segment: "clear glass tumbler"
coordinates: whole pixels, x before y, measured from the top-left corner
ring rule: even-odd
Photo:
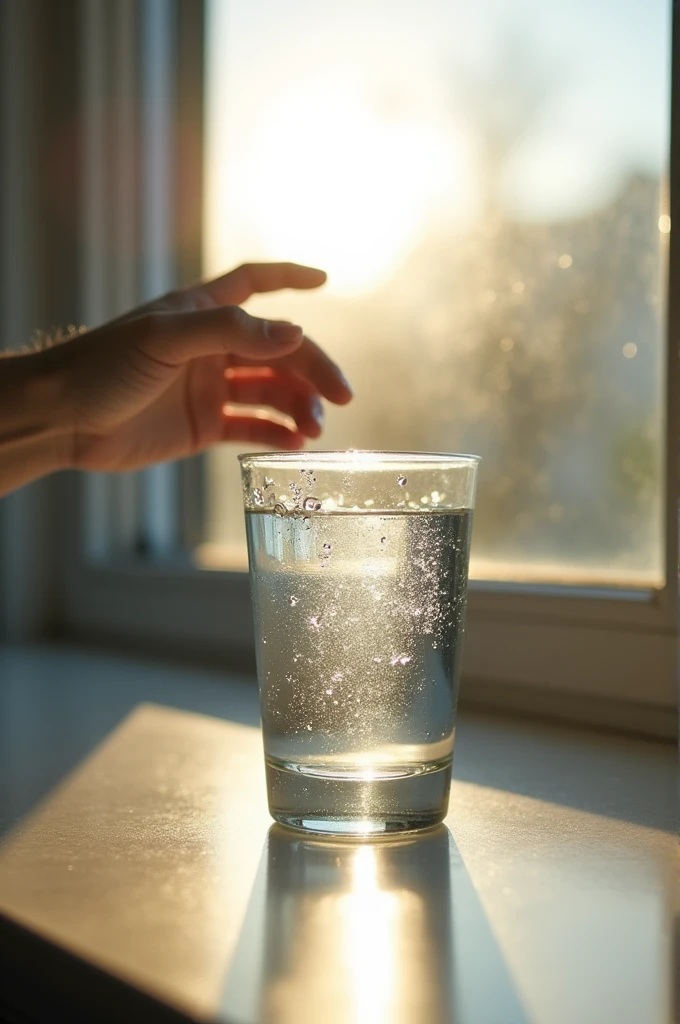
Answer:
[[[358,835],[412,830],[438,824],[447,812],[468,571],[470,539],[478,460],[475,456],[385,452],[352,451],[244,455],[240,458],[244,494],[269,807],[275,821],[309,831]]]

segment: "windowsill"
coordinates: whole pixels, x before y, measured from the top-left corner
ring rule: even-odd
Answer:
[[[390,913],[413,912],[408,925],[411,945],[428,946],[428,928],[446,939],[440,976],[431,973],[428,984],[436,996],[449,974],[454,979],[456,1019],[561,1024],[566,1021],[665,1024],[669,1010],[673,831],[676,827],[674,750],[670,745],[464,712],[459,719],[444,877],[451,904],[450,920],[424,897],[417,874],[409,874]],[[333,996],[317,972],[317,991],[293,991],[301,967],[294,957],[281,976],[283,954],[260,949],[263,904],[270,923],[293,906],[301,932],[290,938],[289,953],[316,919],[308,908],[334,907],[313,888],[260,893],[257,869],[269,825],[264,800],[255,685],[248,678],[229,678],[220,672],[176,667],[73,648],[0,649],[0,831],[9,830],[140,703],[149,702],[215,716],[226,724],[172,715],[179,750],[192,729],[203,730],[207,741],[196,744],[196,759],[215,769],[211,745],[227,767],[209,785],[223,787],[220,806],[224,821],[207,826],[201,817],[208,791],[206,778],[190,770],[182,781],[184,795],[174,827],[163,840],[137,835],[125,858],[144,857],[158,866],[144,878],[171,902],[185,872],[196,872],[197,857],[225,859],[217,875],[201,876],[183,904],[182,924],[204,954],[185,987],[144,951],[126,973],[125,949],[107,950],[109,969],[181,1010],[225,1011],[247,1021],[254,990],[273,998],[288,976],[289,998]],[[112,902],[102,923],[108,937],[127,927],[135,937],[151,925],[144,915],[135,918],[135,899],[143,903],[144,893],[136,890],[126,907]],[[389,886],[374,891],[376,922],[393,893]],[[210,914],[198,896],[200,883],[216,887]],[[500,1017],[479,1016],[484,1001],[490,1013],[495,992],[505,1009]],[[402,1004],[402,1020],[433,1019],[421,1005],[410,1017]],[[0,906],[2,898],[4,844],[0,849]],[[248,809],[231,826],[237,804]],[[381,991],[378,971],[372,999]]]

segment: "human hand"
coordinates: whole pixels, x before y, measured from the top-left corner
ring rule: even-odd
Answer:
[[[250,316],[239,306],[252,295],[286,288],[309,289],[321,286],[327,277],[323,271],[289,263],[245,265],[213,281],[173,292],[97,329],[89,331],[43,353],[60,382],[60,414],[70,425],[71,451],[70,464],[77,468],[102,471],[133,470],[161,461],[188,456],[221,441],[239,441],[291,450],[320,435],[323,421],[321,397],[340,405],[349,402],[353,394],[337,365],[298,327],[283,321],[268,321]],[[274,420],[264,409],[269,408],[285,415],[294,425],[288,426]],[[257,412],[242,410],[241,405],[258,407]]]

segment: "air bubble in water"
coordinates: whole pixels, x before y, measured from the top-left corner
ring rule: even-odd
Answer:
[[[303,504],[303,508],[307,511],[313,512],[321,510],[321,502],[315,497],[310,496],[304,500]]]
[[[291,595],[289,599],[290,607],[295,607],[298,603],[299,599],[296,595]]]
[[[408,481],[406,477],[404,476],[400,476],[397,480],[397,484],[401,487],[407,486],[406,485]]]
[[[406,654],[402,654],[398,655],[394,655],[390,660],[390,665],[393,666],[398,666],[396,665],[405,666],[412,660],[410,655]]]

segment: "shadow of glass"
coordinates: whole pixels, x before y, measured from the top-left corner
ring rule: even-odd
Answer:
[[[388,840],[330,840],[299,835],[276,825],[270,829],[221,1001],[222,1019],[239,1024],[319,1024],[362,1022],[479,1024],[488,1021],[521,1024],[528,1021],[502,955],[451,834],[444,825],[420,835]]]

